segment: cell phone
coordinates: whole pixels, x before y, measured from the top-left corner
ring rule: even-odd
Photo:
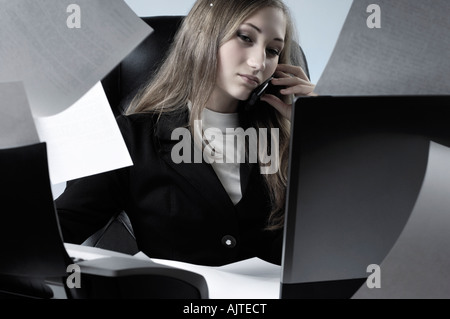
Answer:
[[[264,93],[269,86],[270,84],[270,82],[273,78],[273,76],[271,76],[253,91],[252,92],[247,102],[247,106],[248,108],[253,107],[260,98]]]

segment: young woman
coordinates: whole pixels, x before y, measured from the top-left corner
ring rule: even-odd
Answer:
[[[139,248],[150,257],[176,260],[207,265],[221,265],[256,256],[275,263],[280,263],[283,220],[287,175],[290,115],[293,96],[312,95],[314,88],[301,68],[290,64],[295,59],[294,28],[288,9],[281,0],[198,0],[184,20],[166,60],[152,81],[132,102],[125,115],[118,117],[118,123],[133,161],[134,166],[80,179],[72,183],[56,201],[64,241],[79,243],[100,228],[114,215],[124,210],[130,218]],[[280,91],[275,94],[265,94],[250,108],[247,100],[256,88],[273,75],[271,82]],[[236,140],[247,141],[243,147]]]

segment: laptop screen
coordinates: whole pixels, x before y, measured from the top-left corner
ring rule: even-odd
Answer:
[[[56,215],[48,172],[47,155],[45,142],[31,145],[0,150],[1,187],[2,211],[0,237],[2,244],[0,251],[2,261],[0,265],[0,296],[5,291],[12,294],[48,298],[55,294],[45,283],[46,278],[52,278],[53,282],[62,281],[67,274],[66,269],[67,265],[71,263],[62,240]]]
[[[449,108],[450,96],[354,96],[350,97],[310,97],[297,99],[293,114],[291,144],[281,286],[280,298],[350,298],[365,282],[369,274],[367,270],[369,265],[379,265],[395,243],[408,220],[416,202],[426,172],[430,141],[450,146]]]

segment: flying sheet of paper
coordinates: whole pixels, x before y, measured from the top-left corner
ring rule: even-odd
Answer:
[[[47,143],[49,168],[51,182],[55,184],[78,178],[132,165],[131,159],[100,81],[94,87],[68,109],[55,115],[47,117],[36,117],[35,121],[40,140]]]
[[[204,277],[208,285],[210,299],[279,299],[280,285],[281,267],[264,261],[258,258],[252,258],[231,264],[218,267],[212,267],[161,259],[149,258],[154,262],[165,265],[198,273]],[[135,255],[136,258],[147,259],[150,257],[141,252]]]
[[[0,83],[0,149],[19,147],[38,143],[40,142],[28,102],[23,84],[22,82],[7,82],[5,83]]]
[[[450,2],[446,0],[377,0],[358,0],[353,3],[343,27],[331,57],[317,84],[315,92],[321,95],[410,95],[433,94],[450,94],[450,40],[448,35],[450,30]],[[372,6],[375,2],[379,7]]]
[[[34,116],[47,116],[59,113],[74,103],[107,74],[153,30],[129,8],[123,0],[13,0],[0,0],[0,82],[23,81]]]
[[[424,299],[450,299],[450,251],[449,247],[450,239],[450,148],[431,141],[427,170],[422,188],[408,222],[395,244],[380,266],[379,278],[380,288],[370,288],[366,285],[362,286],[353,298],[358,299],[392,299],[396,298],[405,299],[415,298]]]

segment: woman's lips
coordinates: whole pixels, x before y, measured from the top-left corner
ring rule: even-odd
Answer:
[[[250,75],[246,75],[240,74],[240,77],[247,83],[253,86],[253,87],[257,87],[258,86],[260,82],[258,78]]]

